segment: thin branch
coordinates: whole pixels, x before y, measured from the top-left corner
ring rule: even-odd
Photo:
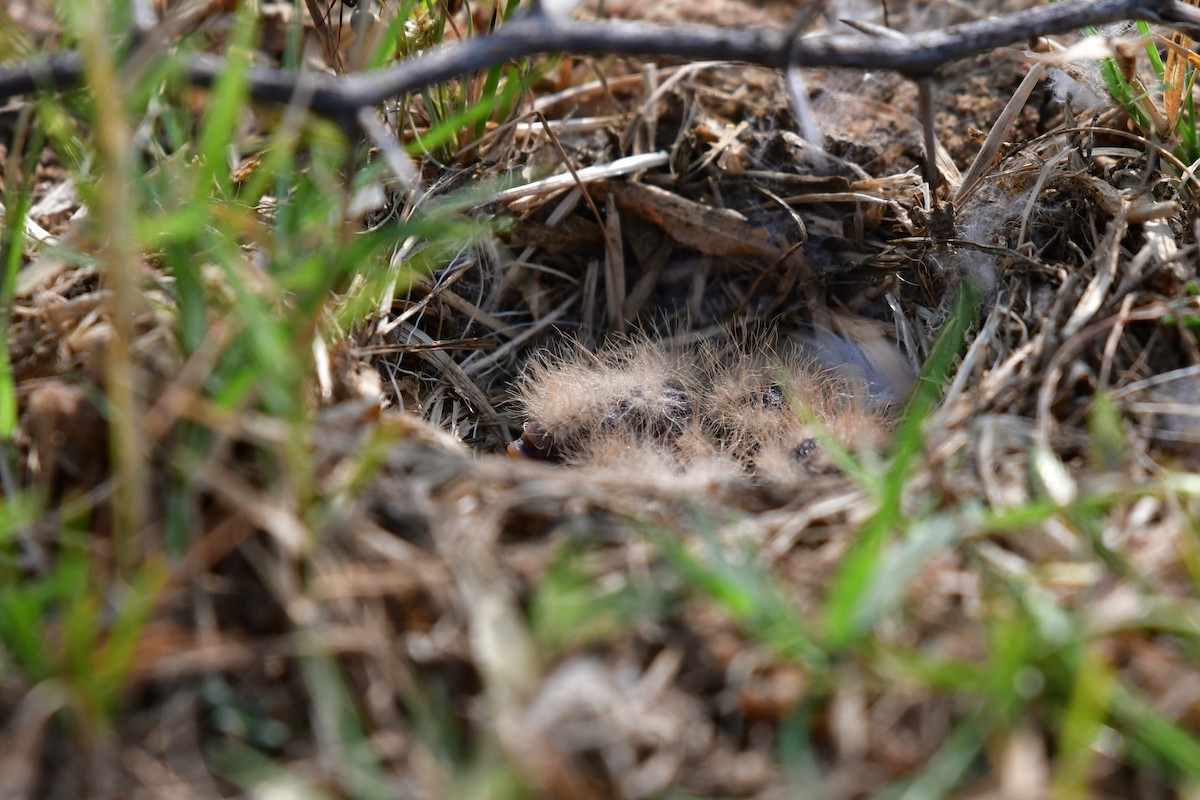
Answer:
[[[434,47],[385,70],[337,77],[256,67],[249,74],[250,95],[260,101],[295,102],[300,87],[306,91],[308,108],[348,128],[354,127],[357,109],[517,58],[553,52],[657,56],[738,61],[778,68],[790,66],[896,70],[916,77],[930,74],[939,66],[989,50],[1043,36],[1126,19],[1144,19],[1175,23],[1187,30],[1200,31],[1200,11],[1178,0],[1074,0],[909,36],[883,39],[857,35],[828,35],[791,39],[788,31],[767,29],[732,29],[686,25],[663,26],[637,21],[577,21],[534,14],[514,21],[491,34]],[[0,101],[22,93],[77,87],[85,80],[79,55],[65,53],[0,68]],[[186,79],[200,86],[210,86],[225,69],[225,59],[200,53],[186,62]]]

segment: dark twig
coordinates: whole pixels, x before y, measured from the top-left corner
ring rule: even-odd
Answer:
[[[751,30],[620,21],[584,22],[531,15],[500,28],[492,34],[435,47],[382,71],[335,77],[256,67],[250,73],[250,95],[262,101],[293,102],[302,86],[310,109],[347,127],[354,127],[357,109],[516,58],[549,52],[658,56],[739,61],[777,68],[791,66],[890,69],[918,77],[932,73],[938,66],[985,51],[1042,36],[1125,19],[1145,19],[1176,23],[1186,30],[1200,31],[1200,11],[1177,0],[1074,0],[897,39],[847,35],[818,36],[790,39],[787,31],[763,29]],[[84,80],[82,61],[74,54],[52,56],[0,68],[0,101],[25,92],[76,87]],[[225,59],[201,53],[191,58],[184,70],[189,81],[204,86],[212,84],[225,68]]]

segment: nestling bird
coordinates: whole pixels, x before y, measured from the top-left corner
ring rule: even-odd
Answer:
[[[912,387],[912,369],[875,322],[835,316],[830,322],[771,351],[755,336],[721,348],[711,345],[678,346],[646,339],[630,340],[594,353],[575,345],[558,354],[542,354],[517,383],[516,400],[527,420],[521,437],[509,445],[510,456],[548,460],[578,467],[636,475],[648,469],[679,475],[733,475],[782,480],[831,469],[831,462],[820,441],[833,441],[852,452],[879,451],[886,443],[892,419]]]

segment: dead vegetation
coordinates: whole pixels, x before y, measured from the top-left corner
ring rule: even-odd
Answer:
[[[309,195],[262,196],[237,226],[236,270],[210,249],[185,250],[205,304],[194,309],[166,237],[137,264],[144,305],[127,325],[139,401],[147,525],[130,533],[114,522],[107,392],[113,334],[105,274],[86,257],[103,248],[101,233],[80,220],[68,155],[49,145],[37,155],[30,219],[24,254],[12,293],[8,350],[19,413],[4,463],[6,547],[0,608],[0,791],[5,797],[310,795],[625,797],[742,796],[1169,797],[1194,793],[1200,776],[1197,492],[1196,177],[1168,143],[1135,132],[1119,108],[1058,103],[1040,81],[1006,128],[993,129],[1030,63],[1017,51],[981,55],[938,76],[939,204],[922,179],[917,90],[900,76],[814,71],[804,78],[825,136],[820,150],[800,137],[780,75],[745,65],[561,58],[545,69],[511,117],[472,127],[415,162],[428,195],[379,174],[340,208],[343,239],[269,237]],[[503,454],[525,424],[516,392],[524,379],[527,410],[546,400],[546,352],[598,351],[584,396],[602,405],[627,366],[612,347],[631,336],[722,362],[722,354],[779,353],[833,313],[873,321],[913,365],[931,362],[888,447],[830,448],[840,467],[763,481],[744,467],[690,470],[628,455],[640,436],[605,454],[605,469],[582,470]],[[272,258],[352,248],[356,235],[413,220],[449,196],[454,209],[338,281],[304,307],[304,280],[274,270]],[[255,109],[224,153],[240,187],[267,168],[270,112]],[[443,110],[432,90],[382,117],[404,143],[435,129]],[[259,367],[254,390],[239,396],[226,365],[276,335],[292,361]],[[958,3],[888,3],[895,27],[954,22]],[[721,382],[691,386],[641,360],[663,403]],[[20,153],[22,102],[0,111],[4,154]],[[44,47],[48,17],[34,3],[8,10]],[[725,3],[704,13],[786,20],[788,12]],[[638,435],[685,420],[674,406],[643,413]],[[978,314],[953,313],[962,283],[986,288]],[[283,333],[246,318],[293,311]],[[223,42],[233,18],[214,10],[208,32]],[[461,236],[439,242],[432,229],[466,220]],[[296,159],[320,171],[319,139]],[[969,167],[993,130],[994,156]],[[969,324],[965,345],[935,342]],[[786,385],[767,358],[759,371]],[[868,2],[838,12],[877,14]]]

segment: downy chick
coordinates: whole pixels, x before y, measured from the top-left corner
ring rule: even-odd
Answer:
[[[557,355],[544,354],[532,363],[516,386],[516,400],[527,420],[522,436],[509,446],[509,455],[548,460],[577,467],[629,476],[669,474],[700,479],[746,477],[783,481],[831,469],[831,461],[819,442],[826,435],[851,452],[879,452],[886,444],[893,416],[912,388],[913,374],[900,354],[873,322],[838,319],[839,331],[821,326],[775,353],[751,341],[719,350],[705,345],[677,346],[647,340],[631,341],[593,354],[576,345]]]

